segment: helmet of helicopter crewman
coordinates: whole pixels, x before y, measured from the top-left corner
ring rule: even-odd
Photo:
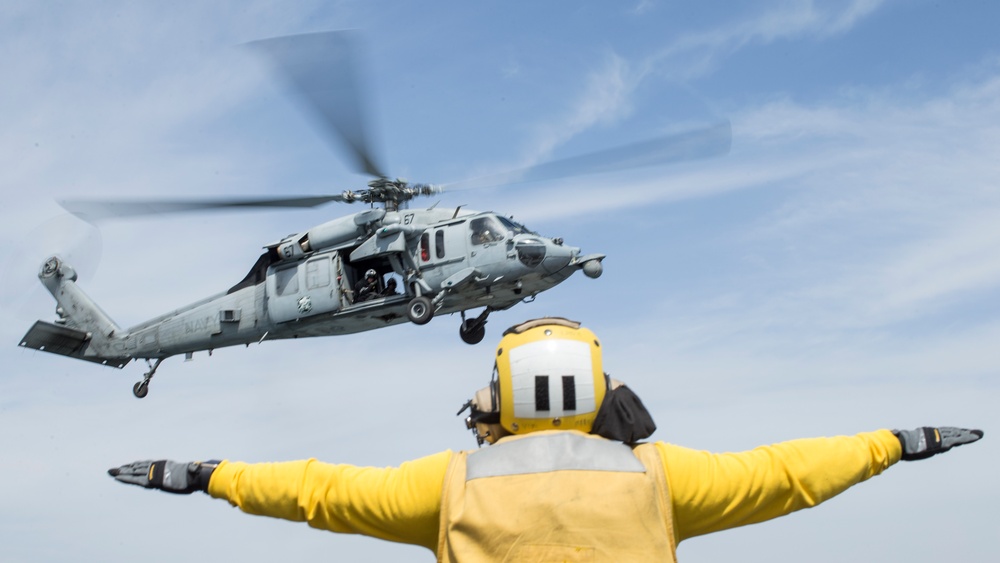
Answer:
[[[576,322],[561,318],[544,318],[525,322],[507,330],[497,348],[494,378],[489,387],[480,390],[469,404],[473,412],[467,421],[468,428],[475,429],[479,441],[493,442],[505,435],[556,429],[590,432],[608,389],[609,381],[603,372],[601,347],[596,335]]]
[[[368,269],[365,274],[366,279],[367,278],[377,278],[377,272],[373,269]]]

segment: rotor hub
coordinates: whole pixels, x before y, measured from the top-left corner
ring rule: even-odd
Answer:
[[[421,183],[411,184],[404,180],[400,179],[377,178],[368,182],[369,189],[355,192],[349,190],[342,193],[342,201],[349,203],[360,201],[367,203],[385,203],[394,207],[415,197],[431,195],[442,191],[439,186]]]
[[[40,277],[50,277],[56,274],[61,266],[61,263],[57,256],[52,256],[45,261],[42,266],[39,273]]]

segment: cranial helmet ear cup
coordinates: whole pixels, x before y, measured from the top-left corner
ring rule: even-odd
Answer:
[[[499,424],[499,404],[496,394],[496,382],[492,381],[490,385],[479,390],[475,394],[471,402],[471,413],[467,421],[467,426],[474,430],[480,445],[484,442],[492,444],[502,437],[510,434]]]

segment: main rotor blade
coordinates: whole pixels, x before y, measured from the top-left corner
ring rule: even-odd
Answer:
[[[443,185],[446,190],[480,188],[564,178],[689,161],[725,155],[731,148],[731,126],[728,120],[719,124],[618,147],[536,165],[501,173]]]
[[[87,221],[111,218],[226,209],[267,208],[306,208],[315,207],[333,201],[346,201],[343,195],[329,195],[281,198],[241,198],[206,200],[130,200],[108,201],[86,200],[69,200],[59,201],[60,205],[69,212]]]
[[[246,44],[265,54],[277,72],[285,78],[292,91],[302,103],[306,111],[316,118],[315,123],[327,139],[346,146],[353,170],[382,178],[387,177],[374,155],[362,100],[360,80],[355,67],[359,59],[360,34],[355,31],[337,31],[287,36],[251,42]]]

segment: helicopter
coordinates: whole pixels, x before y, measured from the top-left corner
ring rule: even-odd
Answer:
[[[358,32],[338,31],[279,37],[248,44],[264,53],[326,134],[343,149],[349,166],[372,178],[366,188],[329,195],[259,199],[248,198],[205,200],[117,201],[72,200],[59,202],[68,212],[90,221],[121,216],[243,208],[278,207],[313,207],[331,202],[368,204],[368,209],[335,219],[269,243],[243,279],[225,291],[123,330],[78,286],[75,268],[55,254],[44,261],[37,276],[57,302],[55,322],[38,320],[20,341],[20,346],[122,369],[133,360],[145,360],[148,369],[133,387],[134,397],[147,397],[151,380],[163,361],[172,356],[275,340],[359,333],[408,322],[422,326],[438,315],[460,313],[459,337],[470,345],[483,341],[488,315],[530,301],[581,270],[589,279],[601,276],[605,254],[586,254],[557,237],[546,237],[499,213],[436,207],[410,209],[410,201],[459,188],[504,185],[716,156],[728,152],[732,133],[728,122],[613,149],[534,166],[471,181],[440,185],[409,182],[384,174],[369,145],[355,69]],[[480,314],[466,316],[467,311],[481,308]]]

